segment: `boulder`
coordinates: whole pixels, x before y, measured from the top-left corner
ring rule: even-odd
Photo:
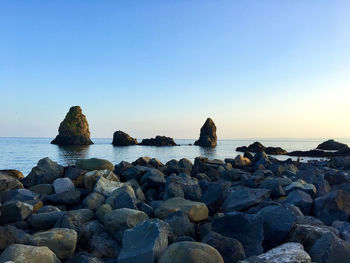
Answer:
[[[339,232],[339,237],[346,241],[350,243],[350,222],[340,221],[334,221],[332,225],[332,227],[336,228]]]
[[[38,246],[43,246],[47,247],[56,254],[57,257],[61,259],[66,259],[71,257],[74,253],[77,241],[77,234],[74,230],[66,228],[53,228],[53,229],[46,231],[33,234],[31,238],[31,245]]]
[[[245,210],[264,201],[265,200],[270,197],[270,190],[266,189],[265,189],[241,187],[237,189],[232,191],[226,198],[221,208],[223,212],[224,211],[240,211]]]
[[[156,169],[151,169],[151,170],[145,173],[142,177],[140,183],[145,186],[143,187],[150,188],[157,188],[161,186],[164,186],[165,182],[165,178],[163,173],[160,171]]]
[[[7,175],[19,180],[23,179],[24,177],[23,173],[17,170],[13,169],[2,169],[1,171],[0,169],[0,174],[5,175]]]
[[[191,222],[186,214],[181,211],[180,211],[173,213],[166,217],[164,221],[169,224],[169,226],[173,236],[176,238],[176,237],[187,236],[194,237],[195,235],[195,227],[194,223]]]
[[[0,192],[2,191],[16,189],[23,188],[23,184],[17,179],[11,176],[0,171]]]
[[[168,227],[167,223],[158,219],[152,220],[147,220],[139,224],[131,229],[125,231],[123,237],[123,246],[118,258],[118,263],[138,262],[151,263],[157,262],[159,258],[168,246]]]
[[[60,177],[62,177],[64,170],[64,168],[60,165],[53,161],[47,157],[40,160],[39,161],[36,167],[32,168],[31,172],[29,173],[27,177],[24,178],[23,183],[26,188],[39,184],[52,184],[54,180]]]
[[[123,146],[136,145],[137,143],[137,139],[133,138],[129,135],[126,133],[122,131],[115,131],[113,135],[113,139],[112,144],[115,146]]]
[[[234,164],[237,166],[246,166],[251,164],[251,160],[247,158],[242,156],[243,155],[237,155],[234,160]]]
[[[244,249],[241,243],[236,239],[228,237],[223,236],[215,232],[211,231],[200,241],[203,243],[205,243],[211,246],[217,250],[223,258],[224,262],[227,263],[235,263],[239,260],[241,260],[245,259],[245,254]]]
[[[33,229],[37,230],[41,230],[53,228],[56,224],[59,219],[65,214],[65,212],[59,211],[50,211],[52,212],[48,212],[33,214],[27,220]]]
[[[80,235],[80,231],[83,224],[89,221],[94,217],[94,213],[89,209],[79,209],[77,210],[72,210],[67,212],[66,211],[64,215],[59,218],[55,225],[56,228],[67,228],[75,230],[78,234],[78,236]]]
[[[330,225],[337,220],[347,221],[350,215],[350,193],[342,190],[336,190],[331,192],[324,196],[316,198],[314,201],[314,206],[313,211],[315,216],[324,222],[325,224]]]
[[[350,168],[350,156],[338,156],[333,158],[332,158],[330,162],[331,166],[337,168]]]
[[[208,218],[208,214],[209,212],[207,207],[204,203],[193,201],[188,200],[178,197],[174,197],[165,201],[161,201],[159,205],[155,210],[154,212],[156,217],[161,218],[159,219],[164,219],[174,212],[181,211],[185,213],[189,218],[192,222],[199,222],[207,219]]]
[[[271,191],[270,196],[274,198],[279,198],[277,197],[285,196],[286,194],[282,186],[282,184],[280,178],[268,177],[262,181],[259,187],[259,188],[268,189]]]
[[[106,169],[104,170],[95,170],[85,173],[83,179],[85,188],[86,188],[90,191],[92,191],[98,178],[101,177],[113,181],[119,181],[119,178],[111,171]]]
[[[33,246],[18,244],[13,244],[5,249],[5,250],[0,256],[0,262],[11,262],[18,263],[22,262],[29,263],[36,263],[40,262],[51,263],[60,263],[60,261],[54,253],[50,249],[45,246]]]
[[[108,197],[117,189],[123,186],[124,183],[119,182],[106,179],[103,177],[99,177],[96,182],[94,189],[94,191],[103,195],[106,197]]]
[[[217,263],[224,263],[223,259],[217,250],[211,246],[203,243],[186,241],[181,241],[183,242],[178,242],[174,243],[167,248],[161,257],[158,263]]]
[[[290,204],[298,207],[302,211],[304,215],[309,215],[312,209],[313,201],[313,200],[310,195],[303,191],[299,190],[295,190],[295,191],[290,192],[287,197],[283,202],[285,204]]]
[[[116,209],[109,212],[104,216],[103,221],[107,231],[108,232],[113,235],[113,236],[117,241],[121,242],[123,237],[124,231],[134,227],[138,224],[148,219],[148,216],[143,212],[137,210],[126,208],[122,208],[120,209]]]
[[[33,206],[30,205],[26,203],[18,201],[10,201],[0,206],[0,225],[18,221],[25,220],[28,216],[32,214],[33,210]]]
[[[24,231],[13,226],[7,225],[9,226],[0,226],[0,253],[9,246],[16,243],[23,244],[28,244],[30,239],[30,235],[25,232]]]
[[[65,177],[63,178],[59,178],[54,181],[53,184],[54,189],[56,194],[58,194],[69,191],[73,191],[74,189],[74,185],[72,181],[69,178]]]
[[[95,211],[105,202],[105,198],[103,195],[96,192],[92,192],[83,200],[83,204],[88,208],[94,211]]]
[[[349,148],[348,145],[338,142],[332,139],[330,139],[318,145],[316,149],[323,150],[341,150]]]
[[[168,199],[172,197],[181,197],[189,200],[196,201],[200,201],[202,196],[202,191],[197,179],[191,177],[185,173],[181,173],[178,175],[174,175],[167,177],[165,187],[164,200]]]
[[[82,112],[81,108],[78,106],[74,106],[69,109],[69,111],[60,125],[58,130],[59,134],[56,137],[51,143],[59,145],[88,145],[93,144],[90,138],[89,126],[85,116]]]
[[[263,219],[260,215],[252,214],[247,214],[239,212],[231,212],[220,217],[214,218],[212,225],[212,231],[216,232],[224,236],[237,239],[241,242],[244,248],[246,256],[249,257],[255,255],[261,254],[263,251],[262,243],[264,238],[263,233],[264,230],[263,225]]]
[[[155,138],[145,139],[143,139],[139,145],[150,146],[177,146],[177,145],[173,138],[168,137],[164,136],[156,136]]]
[[[81,192],[77,190],[72,191],[66,192],[55,194],[48,195],[44,197],[44,201],[48,203],[51,203],[59,205],[72,205],[80,203]]]
[[[35,193],[42,195],[49,195],[54,193],[54,189],[52,184],[37,184],[39,185],[35,185],[29,188],[29,190]]]
[[[259,211],[259,215],[261,215],[264,221],[263,225],[264,229],[264,247],[270,249],[279,245],[280,245],[285,238],[289,233],[293,227],[296,222],[297,218],[295,214],[289,209],[283,206],[278,205],[274,206],[268,206],[263,208]]]
[[[76,161],[76,167],[80,169],[91,171],[96,170],[104,170],[106,169],[112,171],[114,170],[114,168],[113,164],[109,161],[104,159],[95,158],[92,158],[88,159],[80,159]]]
[[[300,243],[295,243],[289,242],[291,243],[286,243],[272,249],[262,254],[239,262],[242,263],[296,263],[310,263],[311,259],[307,252],[305,252],[303,247]]]
[[[285,187],[285,190],[287,194],[295,190],[300,190],[304,191],[310,195],[311,196],[313,196],[317,193],[316,188],[313,184],[309,184],[302,180],[299,180],[290,184]]]
[[[112,238],[105,232],[100,232],[102,233],[97,233],[92,235],[89,239],[88,242],[88,246],[87,248],[90,253],[94,256],[98,258],[117,258],[120,252],[121,248],[118,242],[116,241]]]
[[[39,198],[39,195],[29,190],[25,189],[14,189],[12,190],[11,190],[0,192],[0,200],[5,203],[5,202],[20,201],[24,201],[22,202],[36,200]]]
[[[196,145],[204,147],[214,147],[217,145],[217,141],[216,128],[215,124],[211,118],[207,118],[207,119],[203,126],[201,127],[200,132],[200,136],[198,140],[193,144]]]

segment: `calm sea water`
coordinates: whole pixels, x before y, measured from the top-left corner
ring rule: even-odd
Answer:
[[[69,165],[74,164],[75,160],[81,158],[91,158],[93,157],[106,159],[116,164],[123,160],[131,162],[142,156],[148,156],[157,158],[164,163],[172,159],[176,159],[187,158],[193,161],[196,156],[203,156],[212,159],[219,159],[232,158],[239,154],[235,151],[236,147],[250,144],[258,140],[266,146],[280,146],[288,151],[313,149],[324,140],[316,139],[279,139],[219,140],[216,148],[211,149],[190,145],[188,144],[193,144],[195,140],[174,140],[182,146],[174,147],[131,146],[121,147],[115,147],[111,144],[112,138],[98,138],[92,139],[95,144],[88,146],[76,146],[62,147],[50,144],[51,138],[0,138],[0,169],[16,169],[21,171],[25,176],[29,173],[32,167],[36,166],[37,162],[44,157],[48,157],[62,165]],[[340,141],[350,145],[350,139],[341,139]],[[286,156],[279,156],[278,159],[286,159]]]

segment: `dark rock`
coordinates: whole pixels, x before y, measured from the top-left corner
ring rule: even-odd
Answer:
[[[113,139],[112,144],[115,146],[124,146],[135,145],[137,144],[137,140],[126,133],[122,131],[115,131],[113,135]]]
[[[331,159],[330,164],[332,167],[339,168],[350,168],[350,156],[338,156],[340,157],[335,157]]]
[[[72,205],[80,203],[80,198],[81,194],[80,191],[76,190],[73,191],[65,192],[62,193],[49,195],[45,196],[44,201],[50,203],[62,205]]]
[[[101,194],[95,192],[91,192],[83,201],[83,204],[88,208],[94,211],[96,211],[105,201],[105,197]]]
[[[340,221],[334,221],[332,225],[332,227],[336,228],[339,232],[339,236],[344,240],[350,243],[350,222]]]
[[[173,213],[166,217],[164,221],[169,224],[172,233],[175,237],[186,236],[194,237],[195,236],[195,232],[194,223],[191,222],[186,214],[181,211],[180,211]]]
[[[264,238],[263,235],[263,218],[259,215],[250,214],[246,214],[239,212],[231,212],[223,216],[214,219],[212,225],[212,230],[224,236],[237,239],[241,242],[244,248],[246,256],[249,257],[255,255],[261,254],[263,251],[262,243]]]
[[[331,192],[325,196],[319,197],[314,200],[314,209],[313,211],[316,217],[323,221],[325,224],[330,225],[337,220],[347,221],[350,214],[350,193],[346,192],[342,190],[337,190]]]
[[[5,224],[13,222],[20,221],[25,219],[30,215],[32,214],[33,210],[33,206],[30,205],[23,202],[17,201],[12,201],[4,204],[0,206],[0,224]]]
[[[283,196],[287,195],[286,194],[282,186],[281,181],[279,178],[273,178],[269,177],[262,181],[259,187],[259,188],[268,189],[272,192],[270,193],[271,197],[276,198]]]
[[[29,190],[25,189],[14,189],[12,190],[11,190],[0,192],[0,200],[2,200],[2,202],[15,201],[20,201],[24,202],[26,201],[35,200],[39,198],[39,195]]]
[[[239,260],[241,260],[245,259],[245,254],[244,249],[241,243],[236,239],[223,236],[215,232],[210,231],[201,241],[201,242],[210,245],[216,249],[220,254],[222,256],[225,263],[235,263]]]
[[[165,178],[163,173],[156,169],[151,169],[151,170],[145,173],[142,177],[140,183],[146,187],[147,188],[157,188],[161,186],[164,186],[165,182]]]
[[[325,172],[325,174],[324,179],[328,181],[328,183],[332,186],[346,183],[350,183],[350,176],[344,172],[332,170]]]
[[[318,158],[325,157],[331,157],[335,156],[335,153],[331,152],[327,152],[320,150],[310,150],[306,151],[293,151],[286,154],[289,156],[306,157],[320,157]]]
[[[102,222],[103,222],[104,216],[108,213],[112,211],[114,209],[110,206],[112,205],[106,204],[101,205],[97,210],[96,213],[96,217]]]
[[[268,206],[261,209],[259,213],[263,218],[264,224],[263,222],[264,230],[264,244],[263,242],[265,248],[270,249],[277,246],[281,244],[284,239],[292,229],[295,223],[297,218],[295,214],[289,209],[283,206]]]
[[[270,194],[270,190],[266,189],[259,189],[243,187],[241,187],[237,189],[232,191],[226,198],[221,208],[223,212],[224,211],[241,211],[249,208],[250,207],[258,204],[269,198]]]
[[[60,165],[59,165],[47,157],[40,160],[39,161],[36,167],[32,168],[31,172],[29,173],[27,177],[24,178],[23,183],[26,188],[39,184],[52,184],[54,180],[60,177],[62,177],[64,170],[64,168]]]
[[[82,112],[81,108],[79,106],[71,107],[65,118],[61,123],[59,127],[59,133],[56,138],[50,143],[60,145],[89,145],[94,143],[90,139],[90,135],[89,126],[85,116]]]
[[[175,175],[169,176],[166,180],[164,198],[166,200],[173,197],[181,197],[189,200],[196,201],[200,201],[202,196],[202,191],[198,183],[197,179],[193,178],[192,178],[185,173],[182,173],[176,176]]]
[[[114,198],[114,202],[113,204],[115,209],[124,208],[128,208],[137,210],[137,206],[136,199],[135,195],[131,195],[127,192],[123,192]]]
[[[77,240],[77,234],[74,230],[66,228],[54,228],[47,231],[35,233],[31,238],[31,245],[38,246],[45,246],[47,247],[56,254],[58,258],[62,259],[66,259],[71,257],[75,251]]]
[[[25,232],[24,231],[13,226],[0,226],[0,253],[9,246],[16,243],[19,244],[28,244],[30,239],[30,235]]]
[[[203,126],[201,127],[200,132],[200,136],[198,140],[193,144],[196,145],[204,147],[214,147],[217,145],[217,141],[216,128],[215,124],[211,118],[207,118],[207,119]]]
[[[282,203],[294,205],[300,208],[304,215],[309,215],[311,211],[313,203],[313,200],[310,195],[303,191],[299,190],[295,190],[295,191],[290,192],[287,197]]]
[[[64,215],[59,218],[55,225],[56,228],[67,228],[75,230],[78,234],[78,238],[80,235],[80,230],[83,224],[87,222],[93,218],[94,214],[90,209],[77,209],[79,210],[74,210],[66,212]]]
[[[42,195],[49,195],[54,193],[54,189],[52,184],[37,184],[39,185],[35,185],[29,188],[29,190],[35,193]]]
[[[285,190],[288,195],[291,191],[299,190],[303,191],[307,193],[311,196],[314,196],[316,193],[316,187],[312,184],[308,184],[303,181],[299,181],[301,180],[294,182],[285,187]]]
[[[283,149],[280,147],[268,147],[265,149],[265,153],[267,154],[274,155],[283,155],[287,154],[287,151]]]
[[[76,161],[76,167],[80,169],[91,171],[96,170],[103,170],[108,169],[106,170],[113,171],[114,169],[114,167],[112,163],[107,160],[103,159],[95,158],[91,158],[89,159],[80,159]]]
[[[173,138],[168,137],[164,136],[159,136],[159,135],[154,138],[147,139],[143,139],[139,145],[150,146],[177,146],[177,145]]]
[[[150,263],[157,262],[159,258],[167,247],[168,245],[168,227],[166,223],[158,219],[153,220],[148,220],[143,222],[139,224],[133,228],[125,231],[123,238],[123,246],[118,258],[118,263],[139,262]]]
[[[202,197],[202,202],[206,204],[210,212],[213,213],[219,210],[221,206],[224,201],[224,191],[226,191],[230,186],[230,184],[218,182],[214,182],[209,184]]]
[[[142,203],[137,204],[137,208],[141,211],[147,214],[150,218],[154,217],[154,213],[153,208],[146,203],[142,202]]]
[[[350,258],[350,243],[343,240],[330,233],[328,233],[321,236],[314,244],[309,251],[309,254],[314,262],[325,263],[331,262],[338,263],[348,263]]]
[[[106,263],[104,262],[103,262],[98,258],[94,256],[89,254],[86,252],[79,252],[79,253],[72,255],[74,256],[65,262],[68,263]]]
[[[48,248],[44,246],[39,247],[19,244],[13,244],[5,249],[5,250],[0,256],[0,262],[12,262],[17,263],[21,262],[32,263],[42,262],[49,263],[60,263],[60,261],[54,253]]]
[[[167,248],[161,257],[158,263],[204,263],[202,262],[209,263],[224,263],[223,259],[217,250],[211,246],[200,242],[194,242],[184,241],[182,242],[178,242],[174,243]]]
[[[53,228],[56,224],[59,219],[65,214],[65,212],[59,211],[53,211],[49,212],[45,212],[41,213],[33,214],[29,217],[27,221],[31,226],[33,228],[36,230],[41,230]]]
[[[121,248],[119,244],[106,233],[102,232],[103,233],[93,234],[88,241],[88,248],[92,255],[95,256],[99,258],[117,258],[120,252]]]
[[[316,149],[323,150],[340,150],[349,148],[348,145],[338,142],[332,139],[330,139],[318,145]]]
[[[6,175],[16,179],[19,180],[23,179],[24,177],[23,173],[17,170],[13,169],[2,169],[1,171],[0,169],[0,174],[2,175]]]
[[[248,152],[257,153],[265,151],[266,147],[259,142],[255,142],[251,144],[247,147],[246,146],[238,147],[237,146],[236,151],[243,152]]]

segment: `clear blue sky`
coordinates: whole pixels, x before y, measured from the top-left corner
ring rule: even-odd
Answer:
[[[92,137],[111,137],[115,130],[123,130],[137,137],[150,137],[158,134],[181,138],[194,138],[198,136],[200,127],[208,116],[212,117],[218,128],[218,138],[287,137],[350,137],[350,1],[294,0],[267,0],[243,1],[225,0],[123,1],[59,1],[1,0],[0,8],[0,136],[20,136],[53,137],[70,106],[80,105],[88,119]]]

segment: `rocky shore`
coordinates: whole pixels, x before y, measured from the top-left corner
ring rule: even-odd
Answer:
[[[350,258],[350,157],[337,157],[330,160],[301,163],[290,160],[280,161],[262,151],[253,155],[238,156],[234,159],[214,160],[197,157],[193,163],[188,159],[171,160],[164,164],[154,158],[142,157],[130,163],[124,161],[117,164],[101,159],[82,159],[77,161],[75,166],[64,167],[47,158],[41,159],[26,177],[16,170],[0,170],[0,262],[91,262],[110,262],[208,263],[229,262],[260,263],[283,262],[288,263],[327,262],[348,263]]]

